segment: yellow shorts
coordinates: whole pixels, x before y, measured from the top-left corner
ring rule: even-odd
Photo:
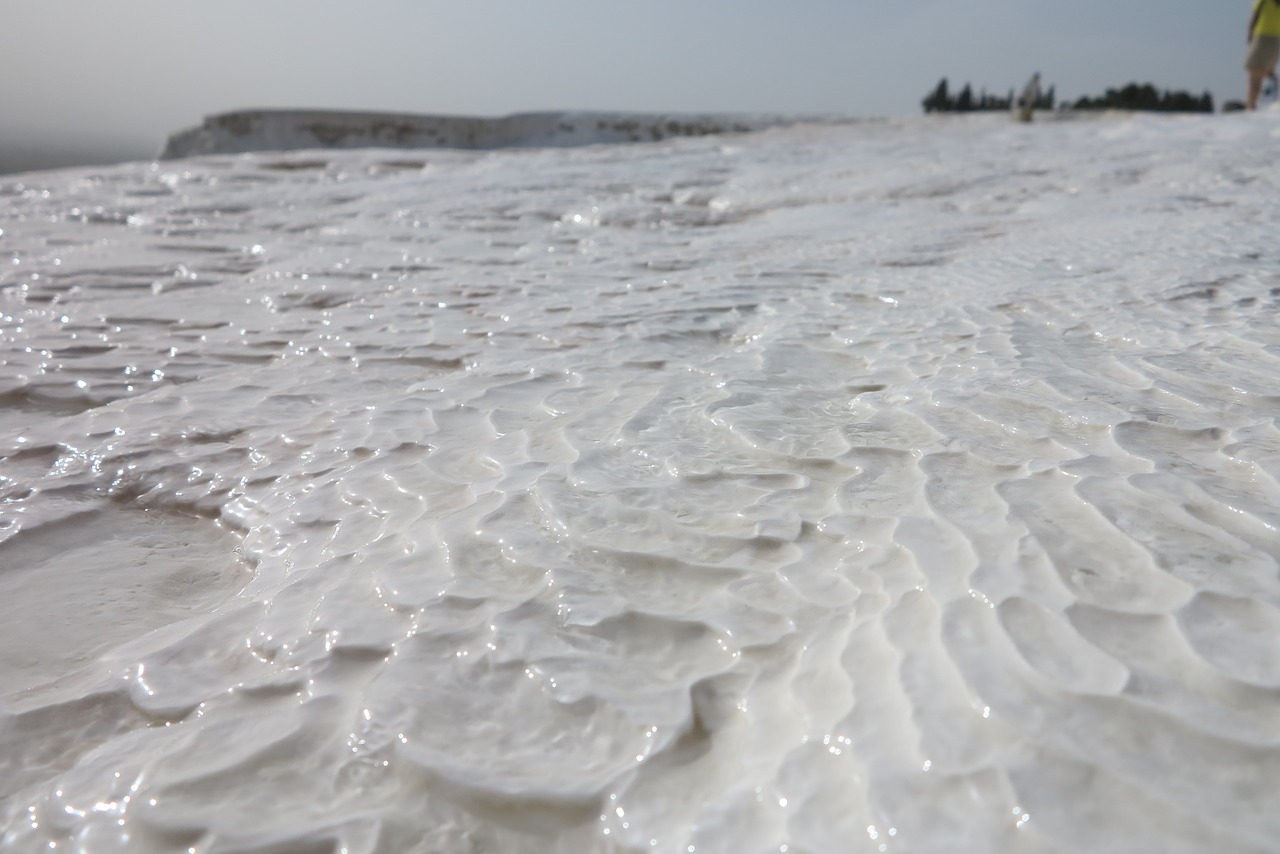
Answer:
[[[1274,71],[1280,58],[1280,37],[1261,35],[1253,38],[1250,43],[1245,57],[1245,68],[1250,71],[1260,71],[1269,73]]]

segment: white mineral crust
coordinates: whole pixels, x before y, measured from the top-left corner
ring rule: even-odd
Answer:
[[[1280,114],[1193,117],[1113,116],[1016,124],[1006,114],[806,126],[641,144],[472,152],[363,150],[241,154],[0,178],[0,849],[9,852],[669,852],[675,854],[902,852],[1268,852],[1280,845],[1280,189],[1274,162]]]

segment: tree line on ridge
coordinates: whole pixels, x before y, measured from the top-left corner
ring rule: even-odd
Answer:
[[[1213,96],[1207,91],[1198,97],[1184,91],[1159,91],[1151,84],[1131,83],[1119,89],[1107,89],[1104,95],[1096,97],[1083,96],[1069,106],[1074,109],[1083,110],[1108,109],[1177,112],[1214,112]],[[950,92],[946,77],[922,101],[923,112],[962,112],[996,110],[1007,111],[1018,105],[1012,88],[1005,98],[989,94],[984,89],[976,97],[968,83],[955,95]],[[1037,110],[1053,110],[1056,104],[1054,86],[1043,91],[1033,106]]]

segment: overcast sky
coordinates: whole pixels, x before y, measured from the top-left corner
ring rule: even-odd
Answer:
[[[1243,97],[1242,59],[1249,0],[1073,0],[563,0],[204,0],[4,0],[4,44],[0,54],[0,161],[35,147],[79,157],[153,156],[169,132],[198,123],[207,114],[246,107],[319,107],[484,115],[544,109],[608,109],[665,112],[743,111],[888,115],[912,115],[940,77],[1003,94],[1038,70],[1062,99],[1094,94],[1135,81],[1214,95],[1216,103]]]

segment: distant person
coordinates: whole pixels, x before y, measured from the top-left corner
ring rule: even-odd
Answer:
[[[1250,110],[1256,110],[1264,81],[1275,74],[1277,63],[1280,58],[1280,0],[1255,0],[1248,28],[1248,48],[1245,60],[1245,66],[1248,76],[1246,107]]]
[[[1035,72],[1025,86],[1018,101],[1018,116],[1021,121],[1029,123],[1032,119],[1033,110],[1041,98],[1040,73]]]

